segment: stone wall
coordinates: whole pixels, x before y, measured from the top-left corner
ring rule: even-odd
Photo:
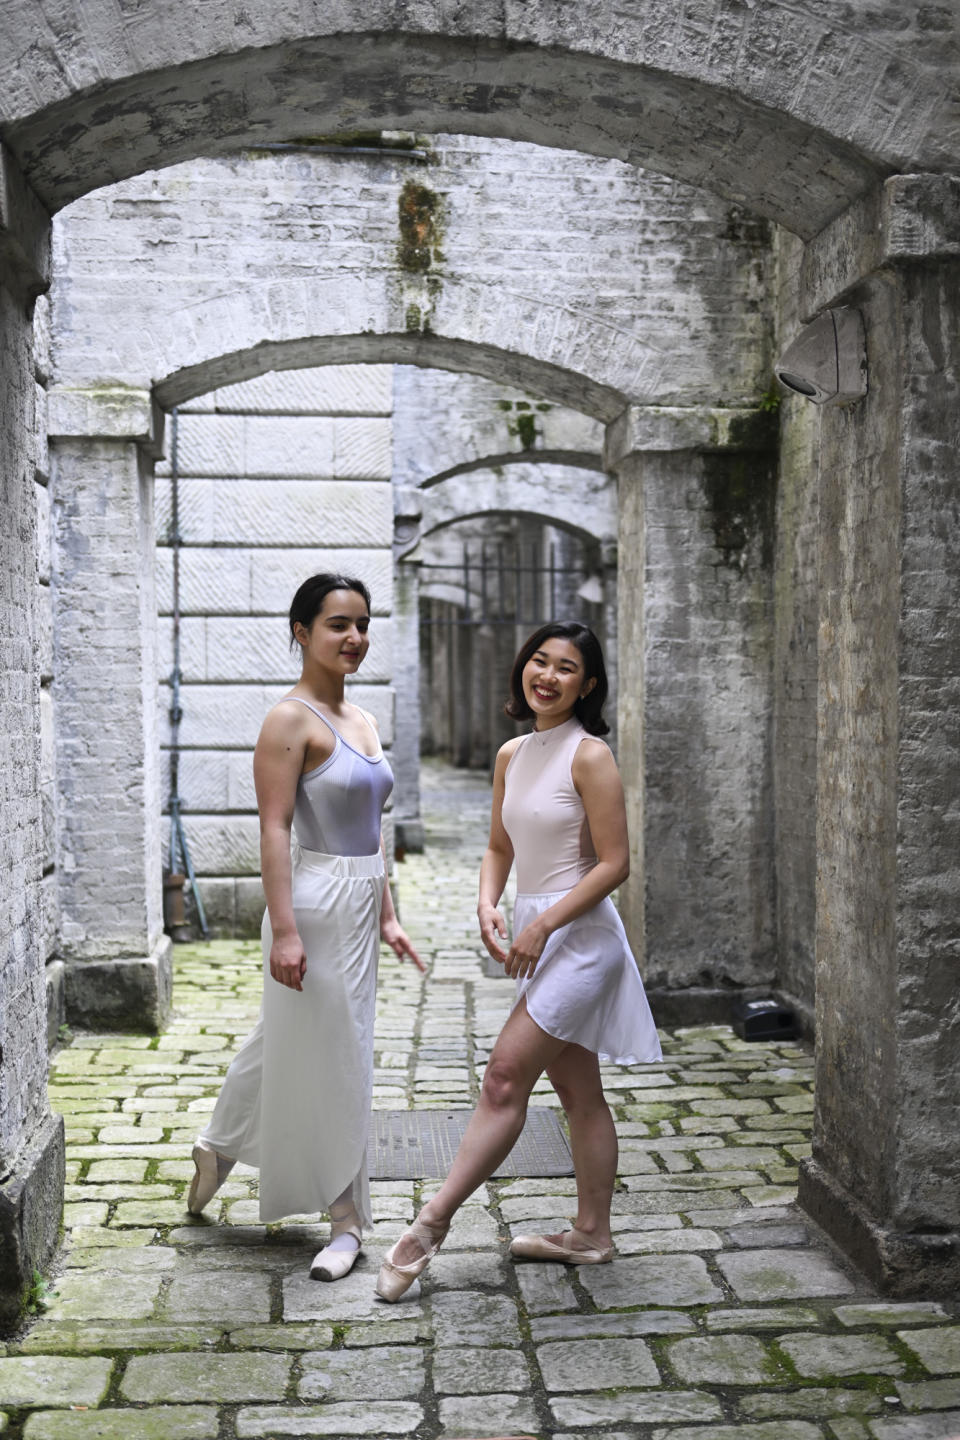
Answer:
[[[179,784],[186,835],[209,923],[215,933],[258,934],[263,908],[251,751],[266,711],[299,677],[299,659],[290,651],[287,613],[295,589],[309,575],[325,569],[359,576],[371,590],[374,618],[369,656],[349,693],[377,716],[386,748],[393,736],[391,421],[391,368],[350,366],[285,372],[219,389],[184,406],[167,435],[166,457],[158,467],[157,501],[161,735],[165,749],[170,744],[169,680],[173,666],[173,585],[171,448],[176,435],[180,537],[179,570],[181,701]],[[166,810],[169,794],[169,766],[164,766],[163,799]],[[165,864],[169,853],[169,820],[163,826]]]
[[[775,805],[777,988],[796,1012],[808,1034],[812,1034],[815,975],[817,693],[818,578],[818,488],[820,409],[780,390],[780,448],[776,500],[774,590],[773,729],[772,735]],[[802,248],[794,237],[779,233],[778,333],[792,339],[798,328],[799,270]]]
[[[264,370],[361,361],[403,361],[483,375],[513,389],[512,400],[539,399],[611,421],[629,398],[645,404],[750,404],[769,384],[769,326],[763,303],[768,277],[769,227],[713,197],[622,164],[494,140],[439,136],[420,164],[386,148],[374,155],[259,154],[222,161],[201,160],[116,185],[78,201],[56,221],[55,383],[88,388],[109,380],[150,389],[166,407]],[[520,427],[522,412],[503,413],[499,428]],[[442,428],[442,399],[427,419],[430,431]]]
[[[0,1333],[16,1324],[34,1268],[46,1264],[57,1240],[63,1189],[63,1122],[50,1114],[47,1098],[47,1015],[45,965],[55,930],[55,908],[46,906],[42,875],[50,867],[53,844],[50,772],[50,694],[41,694],[41,678],[50,672],[48,587],[50,579],[49,544],[39,547],[38,536],[46,533],[46,468],[42,404],[43,350],[34,348],[34,303],[47,278],[48,228],[4,149],[0,146],[0,394],[3,398],[0,432],[0,846],[3,858],[0,892]]]

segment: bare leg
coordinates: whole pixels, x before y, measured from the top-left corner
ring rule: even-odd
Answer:
[[[571,1043],[547,1068],[547,1074],[567,1115],[577,1187],[578,1207],[575,1228],[590,1238],[596,1248],[605,1249],[611,1244],[610,1211],[618,1158],[618,1142],[612,1117],[603,1093],[597,1054]],[[559,1236],[550,1236],[558,1242]]]
[[[440,1190],[420,1211],[420,1220],[440,1237],[449,1224],[454,1214],[472,1192],[489,1177],[513,1147],[523,1127],[530,1092],[541,1073],[569,1047],[567,1043],[546,1034],[528,1015],[523,1001],[512,1012],[498,1038],[486,1068],[480,1099],[467,1127],[449,1173]],[[400,1240],[392,1258],[403,1266],[417,1259],[423,1251],[416,1241]]]

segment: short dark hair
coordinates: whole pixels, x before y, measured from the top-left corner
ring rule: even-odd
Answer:
[[[326,596],[334,590],[351,590],[361,595],[369,612],[371,604],[369,593],[364,583],[357,578],[327,573],[320,573],[310,577],[301,584],[292,600],[289,613],[289,624],[292,650],[298,644],[295,634],[296,624],[309,628],[322,609]]]
[[[586,625],[573,621],[554,621],[543,625],[528,638],[516,656],[510,676],[510,698],[504,707],[505,713],[512,719],[525,721],[534,715],[523,694],[522,673],[527,663],[549,638],[560,638],[570,641],[579,651],[583,661],[586,680],[593,679],[597,682],[586,696],[578,700],[574,708],[574,714],[589,734],[596,736],[607,734],[610,728],[601,713],[608,694],[608,682],[600,643],[593,631]]]

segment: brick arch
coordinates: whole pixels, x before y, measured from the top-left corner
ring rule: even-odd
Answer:
[[[255,377],[268,371],[308,368],[333,364],[408,364],[422,368],[467,373],[520,386],[555,403],[568,405],[607,423],[623,411],[630,393],[542,356],[525,353],[519,336],[516,349],[485,339],[422,332],[407,334],[386,329],[382,332],[253,340],[249,347],[226,355],[216,354],[172,372],[153,386],[156,397],[162,408],[170,408],[213,389]],[[492,337],[498,330],[490,318],[484,327]],[[598,341],[609,340],[609,332],[602,326]],[[203,327],[212,341],[216,332]]]
[[[873,13],[868,34],[853,5],[839,18],[832,6],[769,0],[762,6],[732,6],[723,0],[670,8],[658,0],[640,0],[628,10],[610,0],[563,8],[548,0],[484,11],[443,0],[406,18],[390,0],[342,0],[329,19],[302,24],[300,7],[277,7],[272,0],[248,0],[240,12],[225,0],[197,9],[181,0],[160,0],[146,19],[138,12],[120,19],[111,0],[23,0],[5,7],[0,30],[0,132],[46,207],[53,211],[85,192],[150,168],[295,136],[378,130],[455,131],[528,140],[624,159],[715,191],[810,236],[882,175],[896,169],[944,169],[955,163],[958,122],[950,87],[950,52],[909,24],[920,3],[902,5],[887,26]]]
[[[609,422],[628,404],[751,404],[769,385],[770,315],[757,301],[759,281],[771,271],[770,226],[700,191],[645,175],[622,164],[516,143],[440,135],[425,166],[389,156],[280,155],[196,161],[130,180],[83,198],[57,217],[54,232],[52,383],[72,390],[155,386],[159,403],[168,408],[213,389],[266,372],[334,363],[390,363],[472,373]],[[429,244],[409,262],[403,205],[411,189],[434,204],[439,218]],[[516,238],[527,231],[531,205],[544,228],[533,245]]]
[[[462,521],[505,514],[534,519],[586,540],[615,541],[617,530],[617,505],[615,480],[602,471],[588,470],[580,466],[518,460],[495,468],[478,467],[446,478],[419,492],[422,511],[420,538],[436,534]],[[586,523],[576,524],[570,518],[576,512]]]

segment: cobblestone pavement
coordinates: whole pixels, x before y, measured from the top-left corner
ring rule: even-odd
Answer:
[[[237,1043],[258,1009],[259,954],[253,943],[222,942],[178,949],[174,1020],[163,1036],[78,1034],[53,1060],[50,1095],[68,1123],[66,1238],[51,1307],[0,1351],[0,1432],[32,1440],[224,1440],[228,1437],[529,1435],[644,1440],[937,1440],[960,1433],[960,1326],[953,1306],[881,1301],[847,1269],[793,1206],[796,1161],[807,1152],[811,1105],[811,1056],[806,1046],[745,1044],[722,1026],[666,1034],[662,1064],[605,1074],[621,1137],[621,1176],[615,1202],[616,1262],[577,1271],[508,1262],[504,1239],[522,1228],[558,1229],[573,1209],[571,1180],[492,1182],[465,1209],[421,1288],[393,1308],[373,1300],[373,1282],[382,1254],[413,1214],[423,1189],[412,1182],[374,1183],[377,1233],[350,1277],[334,1285],[311,1282],[306,1267],[327,1232],[314,1217],[262,1228],[257,1221],[254,1172],[237,1169],[202,1221],[191,1221],[184,1208],[191,1144]],[[472,911],[490,793],[484,779],[430,765],[424,770],[429,850],[397,866],[402,918],[432,966],[428,980],[389,957],[382,966],[375,1101],[381,1107],[466,1106],[477,1094],[477,1070],[511,1003],[511,982],[485,976]]]

